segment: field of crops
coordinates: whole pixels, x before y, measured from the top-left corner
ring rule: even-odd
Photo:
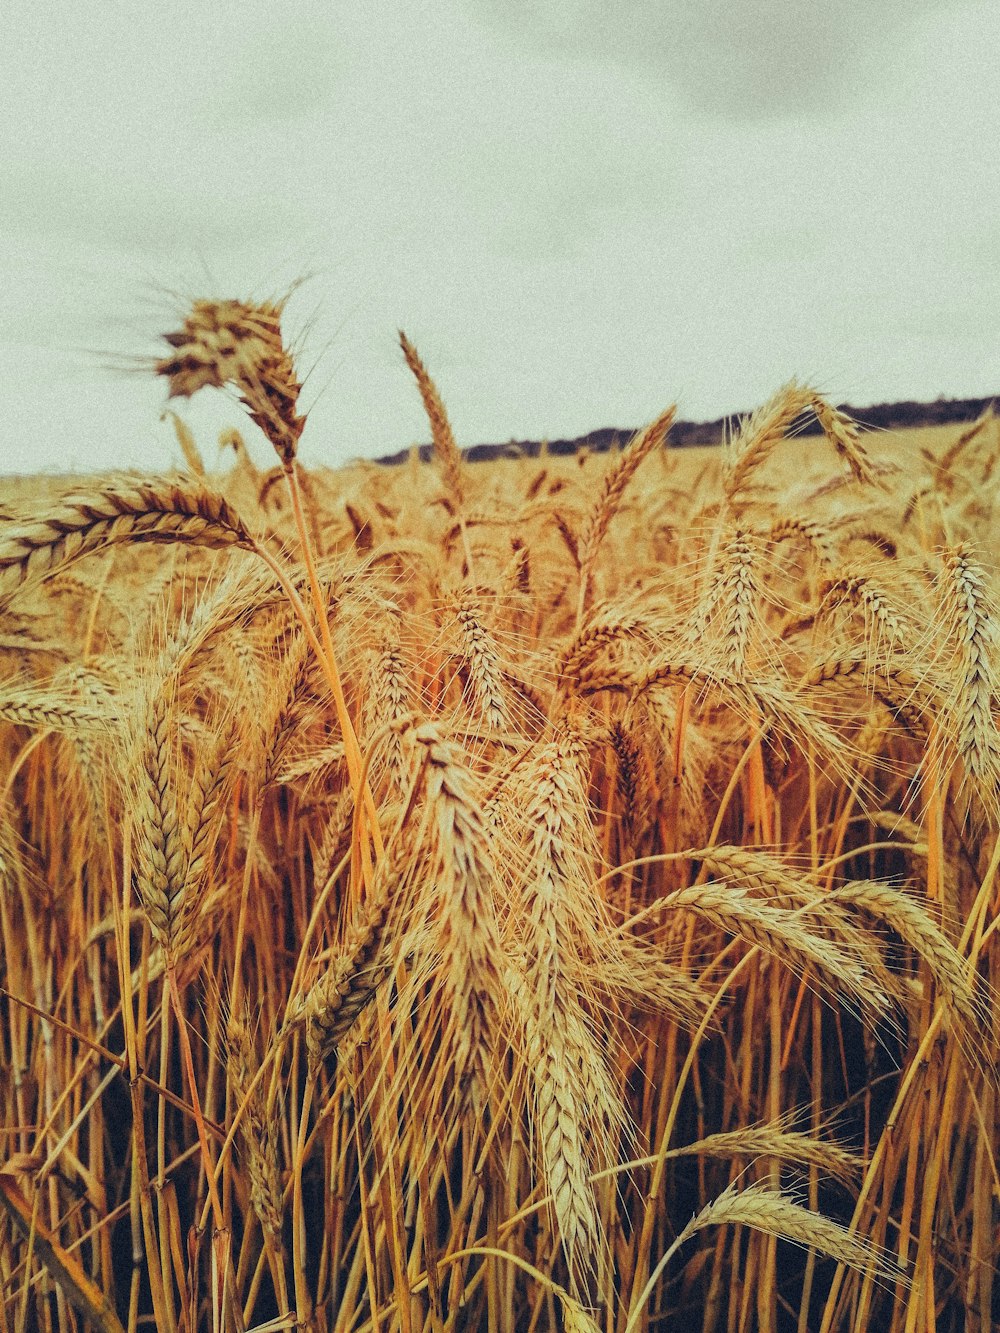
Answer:
[[[225,471],[211,470],[178,419],[182,475],[3,483],[0,505],[0,1331],[85,1329],[550,1330],[621,1333],[666,1329],[986,1333],[1000,1324],[1000,1121],[997,1104],[1000,866],[1000,670],[995,543],[1000,433],[994,417],[923,433],[865,435],[809,386],[786,384],[717,450],[670,451],[671,408],[617,454],[468,463],[459,453],[440,395],[412,345],[400,342],[431,422],[433,460],[328,472],[299,464],[298,372],[281,339],[279,307],[200,302],[182,316],[156,369],[176,398],[225,386],[276,448],[276,467],[259,472],[235,430]],[[795,439],[796,428],[818,418],[824,434]]]

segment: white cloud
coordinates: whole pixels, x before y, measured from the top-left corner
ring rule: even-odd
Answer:
[[[923,14],[953,7],[957,0],[883,0],[875,7],[866,0],[834,0],[805,6],[800,0],[678,0],[632,0],[613,6],[602,0],[474,0],[479,11],[512,41],[525,48],[606,63],[614,60],[634,73],[655,78],[666,91],[677,90],[701,112],[744,121],[749,118],[806,114],[841,105],[844,94],[856,90],[860,76],[878,75],[887,54]]]

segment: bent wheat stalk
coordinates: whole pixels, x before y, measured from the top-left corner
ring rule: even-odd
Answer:
[[[125,481],[89,492],[67,495],[53,514],[26,523],[7,525],[0,532],[0,598],[21,592],[88,554],[124,542],[183,542],[214,548],[259,549],[255,540],[231,505],[221,496],[202,487],[180,482],[130,483]]]
[[[366,884],[371,878],[369,839],[374,843],[377,858],[384,854],[377,813],[367,780],[362,780],[363,761],[331,639],[327,609],[321,591],[296,468],[296,454],[306,418],[297,414],[300,386],[293,360],[284,343],[280,323],[285,302],[254,305],[240,300],[196,302],[180,330],[163,336],[176,352],[158,363],[155,370],[169,380],[171,396],[189,397],[205,386],[234,385],[252,420],[263,430],[279,457],[292,506],[321,643],[317,653],[330,684],[345,745],[348,766],[357,801],[366,814],[361,843],[362,866]]]
[[[741,1191],[731,1185],[726,1191],[695,1215],[660,1259],[643,1290],[634,1303],[626,1328],[627,1333],[637,1328],[644,1307],[666,1265],[683,1244],[699,1230],[712,1225],[740,1224],[817,1250],[862,1273],[872,1271],[885,1282],[905,1281],[905,1275],[889,1256],[861,1237],[776,1191],[763,1186],[751,1186]]]

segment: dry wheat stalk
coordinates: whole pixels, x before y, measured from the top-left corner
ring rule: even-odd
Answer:
[[[604,664],[583,666],[579,671],[574,683],[582,696],[601,692],[621,693],[636,696],[668,684],[684,684],[699,681],[715,683],[717,674],[695,662],[670,660],[657,660],[643,669],[627,665]]]
[[[655,945],[645,940],[639,940],[624,932],[620,932],[610,943],[607,957],[602,961],[599,974],[602,985],[623,1002],[641,1011],[661,1014],[684,1030],[695,1031],[704,1017],[712,997],[708,990],[691,979]]]
[[[4,801],[0,806],[0,895],[11,892],[16,882],[17,872],[21,859],[13,813],[10,809],[8,801]]]
[[[273,781],[278,784],[285,785],[308,779],[307,786],[319,781],[328,776],[331,770],[343,765],[345,757],[345,748],[342,742],[334,742],[297,757],[289,756],[281,767],[274,774]]]
[[[589,1182],[590,1166],[586,1131],[581,1121],[580,1074],[582,1061],[590,1062],[591,1042],[576,1028],[566,1007],[557,999],[544,1016],[527,1009],[524,1018],[527,1041],[525,1053],[534,1081],[535,1114],[544,1174],[573,1283],[586,1283],[592,1273],[600,1245],[600,1224],[592,1188]]]
[[[624,726],[621,721],[615,721],[609,733],[609,740],[614,751],[617,765],[616,772],[616,786],[621,806],[622,830],[625,838],[631,841],[640,837],[648,827],[650,819],[650,795],[648,779],[643,766],[641,748],[632,730]]]
[[[556,668],[557,676],[571,680],[578,678],[581,670],[601,652],[620,641],[625,642],[646,637],[649,629],[649,618],[641,612],[623,613],[615,608],[605,606],[594,611],[557,658]]]
[[[884,964],[876,942],[865,932],[858,930],[830,892],[821,892],[817,886],[796,875],[776,857],[760,850],[722,844],[684,854],[697,861],[718,881],[735,885],[772,906],[806,919],[810,931],[844,949],[868,974],[877,1008],[884,1009],[897,990]]]
[[[341,789],[337,794],[332,807],[325,818],[320,837],[313,845],[312,858],[314,883],[321,888],[326,886],[333,868],[339,860],[350,837],[355,808],[352,790],[348,786]]]
[[[297,635],[288,651],[282,664],[279,682],[269,698],[269,714],[263,728],[264,762],[262,780],[264,787],[277,781],[285,759],[285,753],[300,721],[299,712],[303,695],[310,689],[309,672],[313,664],[309,643],[303,635]]]
[[[745,676],[752,631],[756,621],[760,594],[754,574],[755,555],[749,533],[737,527],[726,540],[722,548],[719,565],[707,594],[691,619],[687,633],[688,644],[695,645],[703,639],[711,624],[718,620],[719,652],[727,675],[738,682]]]
[[[233,713],[220,731],[218,740],[205,767],[196,771],[192,778],[188,832],[187,862],[182,893],[194,899],[198,894],[211,863],[227,796],[240,762],[241,725],[238,715]]]
[[[19,725],[63,731],[108,729],[114,719],[114,710],[107,698],[82,698],[80,693],[68,694],[53,685],[44,688],[10,683],[0,681],[0,718]]]
[[[839,571],[836,576],[824,581],[820,589],[821,602],[819,613],[844,601],[863,610],[867,629],[867,639],[876,658],[884,645],[889,653],[905,642],[905,628],[901,616],[891,605],[884,589],[868,575]]]
[[[817,889],[806,880],[792,872],[786,864],[778,858],[761,850],[737,845],[716,844],[702,849],[687,851],[684,856],[701,863],[702,867],[715,877],[735,884],[775,906],[788,910],[794,910],[817,896]]]
[[[658,901],[658,907],[693,911],[719,929],[736,936],[772,955],[799,974],[807,962],[813,967],[831,995],[844,994],[867,1012],[882,1014],[888,1007],[887,996],[879,993],[860,959],[841,942],[828,939],[813,928],[799,915],[749,897],[744,891],[730,884],[709,883],[675,891]]]
[[[812,550],[822,563],[829,563],[832,558],[832,538],[829,530],[823,523],[801,516],[782,516],[772,523],[767,535],[768,542],[774,545],[798,536]]]
[[[233,713],[225,723],[208,759],[191,777],[186,818],[180,807],[182,789],[178,763],[179,722],[171,704],[168,672],[153,679],[140,697],[136,733],[131,741],[135,783],[129,794],[136,852],[135,879],[137,892],[155,940],[162,946],[170,962],[179,963],[197,946],[204,924],[219,904],[219,895],[209,896],[204,893],[204,882],[214,854],[223,807],[239,760],[239,720]]]
[[[632,702],[672,686],[695,685],[698,706],[710,700],[729,708],[746,725],[760,727],[762,718],[781,737],[787,738],[805,751],[812,747],[834,771],[846,775],[850,770],[850,757],[841,738],[826,722],[801,689],[797,690],[776,671],[736,677],[721,664],[703,660],[677,660],[672,654],[664,658],[655,658],[643,668],[613,665],[584,667],[574,685],[581,697],[604,691],[626,694]],[[826,680],[820,667],[818,677],[807,676],[804,685],[818,685]],[[908,700],[895,700],[897,711],[905,708]],[[844,667],[849,675],[860,666]]]
[[[857,680],[879,700],[912,731],[918,734],[926,730],[925,715],[931,702],[927,697],[934,689],[935,682],[912,670],[904,658],[897,660],[887,657],[878,662],[877,670],[873,670],[868,653],[833,658],[813,665],[804,676],[801,684],[808,689],[818,689],[839,684],[849,685]]]
[[[765,460],[796,427],[770,404],[722,475],[716,457],[672,453],[669,476],[610,468],[602,535],[592,508],[603,470],[597,455],[472,466],[436,447],[436,463],[300,474],[300,515],[319,564],[311,627],[336,631],[345,699],[359,708],[372,809],[355,800],[345,730],[334,730],[330,682],[310,666],[290,599],[314,581],[231,556],[260,529],[289,544],[300,530],[284,465],[261,478],[243,452],[224,484],[245,514],[241,532],[192,481],[98,483],[70,499],[13,481],[0,520],[0,606],[8,715],[0,707],[0,1202],[6,1197],[4,1154],[44,1176],[20,1175],[39,1227],[101,1282],[121,1315],[169,1329],[279,1322],[350,1327],[605,1327],[635,1333],[692,1317],[705,1330],[760,1326],[989,1327],[994,1301],[995,1034],[984,1017],[997,983],[993,801],[969,813],[941,758],[962,744],[984,795],[992,788],[996,653],[991,565],[993,426],[979,430],[942,483],[932,451],[885,495],[842,489],[866,471],[850,422],[826,421],[853,473],[794,486]],[[806,1172],[822,1208],[821,1177],[849,1181],[857,1159],[819,1136],[830,1113],[845,1106],[868,1156],[852,1237],[787,1198],[755,1192],[701,1215],[820,1246],[860,1274],[822,1270],[759,1237],[721,1233],[673,1280],[662,1248],[685,1227],[688,1194],[736,1172]],[[27,1232],[0,1236],[0,1279],[19,1324],[68,1326]],[[290,359],[265,407],[284,464],[301,421]],[[284,1028],[262,1058],[240,1016],[227,1044],[226,985]],[[132,1110],[126,1154],[113,1153],[121,1090],[112,1034],[123,1033]],[[223,319],[182,374],[223,383]],[[917,1267],[913,1291],[882,1292],[886,1237]],[[469,634],[440,615],[462,545]],[[233,383],[251,393],[270,352],[247,337]],[[904,995],[910,1040],[883,1044],[874,1020]],[[120,1284],[109,1246],[127,1235],[132,1200],[133,1280]],[[209,1177],[226,1203],[213,1237],[198,1209]],[[139,507],[97,518],[72,507],[110,493]],[[941,902],[876,881],[912,869]],[[184,984],[167,988],[177,1013],[157,1021],[162,978],[183,965]],[[373,825],[393,832],[381,861],[363,835]],[[795,1132],[790,1108],[810,1100],[810,1134]],[[760,946],[804,978],[766,967],[746,946]],[[867,616],[820,614],[848,594]],[[71,559],[110,544],[109,556],[72,572]],[[211,1150],[194,1157],[199,1100]],[[900,522],[908,494],[921,488],[919,520]],[[130,540],[175,540],[184,550],[137,550]],[[892,442],[870,436],[874,477]],[[219,1114],[241,1117],[237,1152]],[[174,1055],[190,1033],[190,1080]],[[490,726],[491,697],[516,723]],[[140,901],[121,912],[128,869]],[[96,810],[80,808],[81,773]],[[495,678],[472,681],[477,657]]]
[[[600,1333],[598,1325],[580,1303],[567,1293],[561,1292],[560,1297],[564,1333]]]
[[[172,779],[174,734],[170,724],[170,704],[154,682],[141,717],[142,732],[137,736],[137,779],[135,795],[136,887],[154,937],[172,959],[184,953],[192,927],[190,897],[185,891],[187,881],[183,842]]]
[[[413,694],[408,665],[393,633],[388,644],[379,655],[372,668],[372,690],[366,709],[367,733],[372,734],[379,729],[384,729],[383,754],[391,785],[396,791],[403,791],[408,774],[407,763],[401,729],[404,720],[411,715],[413,704]]]

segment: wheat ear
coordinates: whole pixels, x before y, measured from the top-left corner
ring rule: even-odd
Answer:
[[[800,1167],[814,1167],[845,1184],[854,1182],[865,1164],[863,1159],[837,1144],[824,1141],[803,1133],[790,1130],[780,1123],[746,1126],[736,1130],[719,1132],[667,1152],[667,1158],[700,1155],[743,1158],[776,1157]]]
[[[259,1066],[251,1038],[248,1017],[245,1013],[241,1017],[232,1016],[227,1026],[228,1068],[236,1100],[247,1105],[241,1120],[241,1130],[249,1161],[251,1201],[270,1245],[279,1257],[282,1253],[281,1236],[284,1210],[283,1193],[280,1181],[278,1151],[279,1136],[276,1110],[273,1104],[269,1109],[266,1092],[255,1076]]]
[[[511,725],[502,668],[496,643],[486,623],[483,600],[473,589],[466,587],[459,593],[455,614],[459,628],[463,654],[468,665],[468,683],[470,692],[488,732],[504,731]]]
[[[233,384],[252,419],[267,436],[285,465],[292,464],[306,419],[296,414],[300,387],[291,356],[284,345],[280,322],[285,302],[254,304],[238,300],[201,300],[194,303],[180,330],[162,336],[173,352],[155,365],[156,372],[168,378],[170,397],[191,396],[203,387]]]
[[[171,419],[174,431],[188,467],[193,475],[204,481],[206,475],[206,469],[195,439],[190,429],[184,421],[174,411],[168,411],[165,415]]]
[[[779,389],[769,400],[743,421],[735,437],[726,445],[723,457],[723,488],[727,498],[732,502],[746,485],[751,473],[762,464],[786,435],[787,431],[800,415],[812,405],[813,391],[793,380]]]
[[[449,496],[456,510],[460,514],[464,505],[464,490],[463,463],[441,395],[415,348],[401,329],[398,334],[399,342],[407,364],[416,380],[430,426],[435,458],[441,470]]]
[[[874,986],[873,980],[858,958],[840,943],[826,938],[808,926],[797,914],[762,903],[731,884],[709,883],[675,891],[659,901],[664,907],[689,909],[720,929],[739,937],[801,973],[806,963],[811,964],[832,995],[845,992],[866,1011],[880,1013],[888,1009],[888,998]]]
[[[500,960],[503,955],[494,895],[498,875],[489,834],[470,772],[460,760],[460,752],[444,739],[436,726],[426,723],[414,729],[411,737],[426,768],[427,802],[433,821],[435,862],[439,873],[440,916],[439,925],[442,961],[452,1001],[450,1021],[451,1051],[462,1101],[467,1090],[478,1107],[482,1105],[488,1093],[493,1053],[505,1027],[505,987]]]
[[[946,628],[957,651],[960,679],[957,696],[951,706],[958,753],[968,774],[979,783],[995,786],[1000,772],[1000,741],[992,712],[997,682],[995,655],[997,633],[995,612],[991,604],[985,572],[966,542],[945,553],[944,563],[946,576],[942,596]]]
[[[171,772],[173,760],[173,739],[168,702],[162,690],[154,685],[144,711],[139,746],[138,780],[134,795],[137,860],[136,881],[139,897],[154,937],[172,961],[182,952],[189,933],[190,917],[185,890],[187,878],[182,836]]]
[[[293,1010],[292,1020],[305,1020],[307,1052],[311,1069],[316,1070],[325,1059],[336,1052],[391,970],[392,964],[386,941],[386,928],[400,882],[401,868],[399,860],[390,852],[380,864],[371,896],[360,908],[333,962]]]
[[[742,1190],[731,1186],[693,1218],[678,1236],[671,1249],[676,1249],[698,1230],[710,1225],[741,1224],[813,1249],[861,1272],[873,1271],[885,1281],[901,1281],[905,1276],[890,1256],[879,1251],[871,1243],[820,1214],[801,1206],[785,1195],[761,1185],[754,1185]]]
[[[623,1109],[609,1094],[602,1053],[595,1051],[581,1004],[581,990],[587,986],[587,967],[582,953],[590,931],[586,888],[594,858],[586,855],[592,839],[589,821],[585,823],[586,795],[581,774],[587,751],[571,727],[562,727],[554,740],[542,749],[525,780],[529,795],[525,813],[532,840],[524,878],[524,904],[529,924],[525,962],[527,984],[522,1004],[526,1029],[528,1066],[532,1073],[541,1158],[571,1276],[587,1282],[593,1275],[601,1234],[595,1198],[589,1181],[591,1142],[604,1159],[610,1155],[593,1115],[595,1101],[607,1107],[613,1125],[623,1121]],[[577,1094],[581,1078],[594,1085],[594,1094],[584,1099]]]
[[[224,497],[197,486],[181,482],[135,483],[124,482],[88,493],[68,495],[51,515],[23,524],[5,526],[0,536],[0,597],[21,590],[90,553],[123,542],[186,542],[213,548],[237,547],[255,550],[254,538]]]
[[[8,682],[0,682],[0,718],[18,725],[62,731],[84,730],[109,727],[114,719],[114,711],[109,701],[95,698],[85,699],[77,695],[67,693],[53,686],[47,687],[12,685]]]
[[[718,622],[721,656],[727,675],[738,682],[745,677],[748,653],[760,598],[754,571],[755,555],[749,532],[738,528],[727,538],[721,553],[719,568],[703,603],[691,621],[688,633],[689,644],[696,645],[714,620]]]
[[[662,446],[676,416],[676,406],[672,405],[632,439],[617,459],[613,461],[606,472],[598,500],[585,523],[577,547],[580,566],[580,590],[578,610],[578,624],[582,621],[598,551],[613,518],[620,506],[630,482],[643,461],[655,450]]]
[[[858,423],[832,404],[822,395],[815,393],[812,398],[811,405],[827,440],[831,443],[838,454],[848,465],[855,478],[864,484],[876,484],[879,480],[879,475],[861,441]]]
[[[917,899],[887,884],[871,881],[852,881],[833,888],[829,896],[835,901],[848,903],[885,922],[924,960],[931,971],[941,995],[954,1017],[973,1034],[983,1027],[984,1017],[966,978],[966,965],[961,955],[932,921]]]

